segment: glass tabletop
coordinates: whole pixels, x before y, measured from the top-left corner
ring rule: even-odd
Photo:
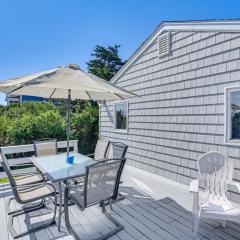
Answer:
[[[53,182],[58,182],[77,177],[85,175],[85,172],[86,166],[90,165],[96,162],[96,161],[86,156],[82,155],[78,153],[71,153],[70,156],[74,156],[74,163],[72,164],[67,163],[67,154],[65,153],[60,153],[62,154],[53,155],[38,157],[32,157],[32,159],[31,159],[33,163],[41,172],[45,174],[48,179]]]

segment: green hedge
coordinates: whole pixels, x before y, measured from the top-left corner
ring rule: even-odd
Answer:
[[[19,104],[0,107],[0,146],[28,144],[32,143],[33,140],[45,138],[55,138],[59,141],[66,140],[66,109],[63,101],[55,105],[50,102],[43,103],[35,102],[25,102],[19,106]],[[86,154],[92,152],[94,149],[96,141],[98,137],[98,105],[91,103],[83,103],[76,102],[73,106],[72,120],[71,124],[72,130],[72,139],[78,139],[80,152]]]

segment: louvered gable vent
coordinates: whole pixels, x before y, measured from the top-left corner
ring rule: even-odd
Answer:
[[[170,54],[170,34],[168,31],[167,33],[161,34],[158,39],[159,55],[159,57],[162,57],[166,55]]]

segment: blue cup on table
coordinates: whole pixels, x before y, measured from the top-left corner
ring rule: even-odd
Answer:
[[[67,163],[72,164],[74,163],[74,156],[67,156]]]

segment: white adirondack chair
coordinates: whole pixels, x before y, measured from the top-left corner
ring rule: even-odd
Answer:
[[[240,209],[233,206],[230,200],[228,200],[226,195],[229,185],[235,186],[240,193],[240,184],[232,180],[233,174],[233,164],[231,160],[220,153],[216,152],[208,152],[200,157],[198,160],[198,164],[200,173],[200,179],[193,180],[190,185],[190,192],[193,193],[193,219],[192,226],[194,235],[197,234],[199,222],[200,218],[209,218],[223,221],[222,222],[222,226],[225,227],[226,221],[231,221],[235,222],[240,223]],[[204,189],[203,197],[200,200],[199,192],[200,184]]]

